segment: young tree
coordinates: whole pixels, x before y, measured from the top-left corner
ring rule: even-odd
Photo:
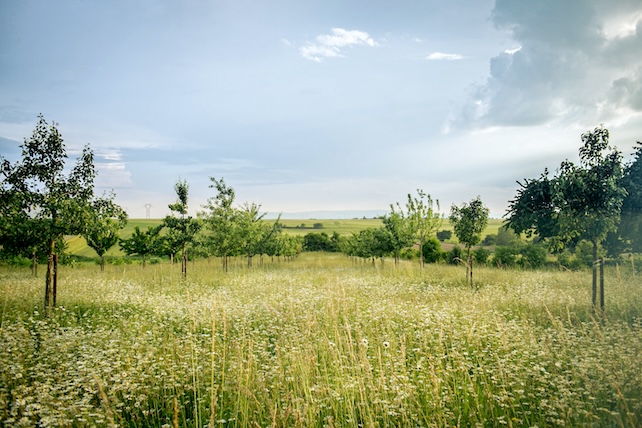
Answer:
[[[454,232],[458,239],[466,248],[466,261],[467,269],[466,276],[470,281],[471,287],[473,283],[471,248],[481,241],[481,234],[488,224],[489,210],[483,203],[479,196],[472,200],[469,204],[463,203],[461,207],[453,204],[451,207],[451,212],[449,220],[453,226]]]
[[[130,256],[134,255],[138,255],[142,257],[142,267],[145,268],[147,255],[155,254],[158,249],[159,235],[162,229],[162,225],[155,227],[148,227],[146,231],[141,231],[139,226],[136,226],[131,237],[127,239],[121,239],[119,243],[121,250]]]
[[[259,251],[263,235],[263,223],[261,221],[265,214],[259,214],[260,205],[253,203],[245,203],[242,208],[238,211],[237,222],[237,228],[239,242],[241,251],[247,256],[247,263],[248,267],[252,267],[252,259]]]
[[[127,222],[127,215],[123,209],[113,202],[114,194],[110,195],[96,200],[92,203],[89,221],[83,235],[89,246],[94,249],[100,258],[100,265],[101,271],[104,271],[104,254],[119,241],[119,231],[124,228]]]
[[[580,164],[576,165],[568,161],[563,162],[556,177],[549,181],[546,174],[539,180],[527,181],[509,207],[507,225],[518,233],[532,230],[541,237],[549,239],[558,248],[570,242],[576,242],[583,239],[591,242],[593,250],[592,304],[596,308],[597,300],[597,255],[598,247],[605,239],[609,233],[616,230],[619,222],[623,201],[626,195],[626,190],[622,184],[623,169],[621,152],[609,146],[609,131],[603,128],[597,128],[581,135],[582,144],[579,150]],[[600,306],[603,307],[603,289],[600,294]]]
[[[422,189],[417,189],[417,195],[415,198],[409,193],[406,205],[406,219],[413,241],[419,243],[420,265],[423,269],[424,263],[423,250],[423,246],[427,239],[434,235],[443,222],[443,216],[439,213],[440,208],[438,200],[433,200],[429,194],[426,194]],[[434,207],[436,204],[436,211]]]
[[[163,221],[163,226],[168,228],[169,231],[166,238],[173,255],[176,251],[181,251],[181,269],[183,276],[187,276],[187,246],[194,241],[196,236],[201,228],[201,224],[198,220],[187,215],[188,211],[188,199],[189,187],[186,181],[178,180],[174,187],[177,195],[177,201],[173,204],[168,205],[173,214],[166,217]]]
[[[203,206],[206,210],[198,214],[203,218],[206,229],[209,232],[206,238],[208,245],[212,248],[215,255],[221,257],[224,271],[228,271],[228,257],[236,252],[238,248],[237,231],[237,224],[238,210],[233,206],[235,199],[235,193],[232,187],[227,186],[222,177],[219,181],[215,177],[210,177],[212,184],[208,187],[216,189],[217,193],[214,197],[208,198],[207,204]]]
[[[365,259],[371,259],[373,267],[375,263],[375,258],[377,254],[377,243],[375,233],[375,229],[371,228],[366,229],[362,230],[357,234],[353,234],[355,255],[358,257]]]
[[[37,232],[33,235],[30,247],[35,248],[42,245],[48,247],[48,266],[47,270],[44,305],[47,313],[56,304],[57,284],[57,244],[63,241],[65,235],[78,235],[83,233],[90,217],[91,203],[93,197],[95,170],[92,150],[86,146],[68,175],[64,174],[67,158],[66,149],[56,123],[48,124],[41,114],[30,139],[25,139],[22,145],[22,159],[13,165],[5,159],[2,159],[0,170],[3,177],[0,189],[0,205],[4,205],[2,227],[15,237],[15,232],[33,227]],[[3,246],[11,242],[3,240]]]
[[[390,206],[391,212],[383,217],[383,225],[389,235],[389,242],[396,267],[398,266],[401,253],[402,250],[413,245],[413,239],[409,224],[405,219],[403,210],[397,202],[396,207],[392,203]]]

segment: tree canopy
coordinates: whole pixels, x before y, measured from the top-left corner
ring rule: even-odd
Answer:
[[[605,240],[608,234],[616,231],[620,221],[623,203],[628,192],[623,184],[624,171],[621,152],[609,144],[609,133],[607,129],[600,127],[581,135],[582,144],[579,150],[579,165],[567,160],[562,162],[556,176],[549,180],[547,170],[539,179],[526,181],[521,185],[516,198],[510,201],[506,224],[517,232],[536,233],[558,249],[570,243],[586,240],[592,244],[593,252],[593,304],[596,304],[596,270],[598,246]]]
[[[96,175],[93,152],[88,145],[84,147],[73,168],[66,174],[68,157],[63,139],[56,123],[47,123],[43,116],[39,115],[37,124],[30,138],[26,138],[21,146],[21,159],[13,164],[4,158],[0,159],[0,172],[2,176],[2,182],[0,186],[0,203],[2,211],[2,218],[0,222],[1,242],[4,252],[16,254],[33,253],[47,253],[49,261],[46,279],[45,296],[45,306],[47,310],[56,304],[56,279],[58,250],[63,244],[64,235],[81,235],[87,232],[87,227],[92,223],[94,196],[94,179]]]

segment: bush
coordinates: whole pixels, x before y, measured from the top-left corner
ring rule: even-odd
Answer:
[[[450,239],[452,236],[452,231],[448,230],[442,230],[438,232],[437,232],[436,236],[439,241],[443,242]]]
[[[336,243],[331,241],[329,236],[325,232],[317,233],[312,233],[312,232],[305,235],[303,239],[303,251],[311,252],[318,251],[334,252],[338,251]]]
[[[14,267],[31,267],[32,264],[32,260],[28,258],[21,256],[9,256],[4,259],[4,260],[7,264],[8,265]]]
[[[568,250],[565,250],[557,254],[557,260],[560,266],[572,270],[577,270],[585,267],[581,261],[577,259],[577,257]]]
[[[149,264],[160,264],[162,260],[161,259],[160,257],[151,257],[148,261]]]
[[[546,256],[548,255],[548,251],[543,246],[530,243],[524,247],[521,252],[522,257],[520,258],[518,262],[520,266],[525,267],[536,269],[543,266],[546,261]]]
[[[404,260],[415,260],[419,258],[419,252],[417,249],[411,248],[407,248],[402,250],[400,254],[400,258]]]
[[[579,262],[581,262],[584,266],[588,267],[592,267],[593,261],[593,244],[586,240],[582,240],[576,245],[574,253]],[[602,245],[599,245],[597,254],[598,258],[605,255]]]
[[[508,246],[498,246],[495,250],[493,261],[499,267],[512,267],[516,265],[517,259],[517,255],[520,253],[516,247]]]
[[[530,243],[522,249],[521,254],[522,256],[518,263],[523,267],[538,268],[545,264],[548,252],[543,246]]]
[[[464,252],[462,248],[458,246],[455,246],[447,253],[446,258],[446,262],[455,265],[460,264],[464,257]]]
[[[486,237],[482,240],[481,245],[486,246],[491,246],[495,245],[497,237],[497,235],[486,235]]]
[[[442,254],[443,252],[441,248],[441,244],[438,239],[433,237],[424,242],[423,247],[423,255],[425,263],[434,263],[438,261],[442,258]]]
[[[515,233],[512,229],[508,229],[503,227],[500,227],[496,236],[495,244],[498,246],[504,246],[509,247],[518,245],[521,240],[519,236],[515,234]]]
[[[115,265],[132,264],[132,259],[128,257],[119,257],[107,256],[109,257],[105,257],[105,262],[106,264]]]
[[[484,248],[479,248],[473,251],[473,257],[475,262],[479,264],[485,264],[487,263],[491,253],[490,251]]]

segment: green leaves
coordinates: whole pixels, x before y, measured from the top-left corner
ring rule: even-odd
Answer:
[[[55,123],[48,124],[41,114],[38,122],[30,138],[24,140],[22,147],[22,159],[14,164],[3,159],[1,164],[2,182],[0,189],[0,202],[2,202],[2,235],[7,238],[17,233],[22,234],[27,230],[35,231],[27,245],[23,245],[19,240],[1,239],[5,251],[23,252],[28,247],[45,246],[65,235],[73,235],[82,234],[91,215],[95,173],[93,152],[88,146],[84,148],[75,165],[66,177],[64,173],[67,157],[65,146]]]
[[[94,200],[90,212],[90,217],[86,225],[86,229],[83,235],[89,246],[94,249],[101,258],[105,253],[119,241],[119,231],[127,224],[127,215],[122,208],[113,202],[114,194],[110,195]]]
[[[465,245],[468,250],[474,245],[478,244],[481,240],[481,235],[488,223],[489,209],[484,206],[479,196],[468,204],[464,203],[459,207],[453,204],[451,207],[451,212],[449,220],[453,226],[455,234],[460,242]]]
[[[623,173],[621,152],[609,146],[609,131],[603,128],[597,128],[581,135],[583,145],[579,148],[580,163],[577,165],[569,161],[562,162],[556,176],[549,179],[547,170],[537,179],[525,180],[524,184],[520,183],[516,198],[510,202],[506,224],[518,233],[525,232],[529,235],[535,233],[559,247],[566,243],[583,239],[596,243],[603,241],[609,232],[616,230],[619,222],[622,205],[626,192],[622,184]]]

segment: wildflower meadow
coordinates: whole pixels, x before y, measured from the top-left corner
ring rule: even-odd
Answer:
[[[606,270],[606,311],[597,315],[590,305],[590,271],[476,269],[476,287],[468,287],[462,267],[437,264],[420,269],[416,263],[357,263],[339,254],[305,253],[291,262],[267,260],[248,269],[241,261],[224,273],[217,259],[190,262],[188,278],[182,277],[180,267],[166,262],[148,265],[108,265],[103,273],[96,265],[62,266],[59,273],[58,305],[47,318],[42,312],[43,280],[24,268],[0,267],[0,423],[7,427],[455,427],[642,426],[642,279],[627,266],[609,266]]]

